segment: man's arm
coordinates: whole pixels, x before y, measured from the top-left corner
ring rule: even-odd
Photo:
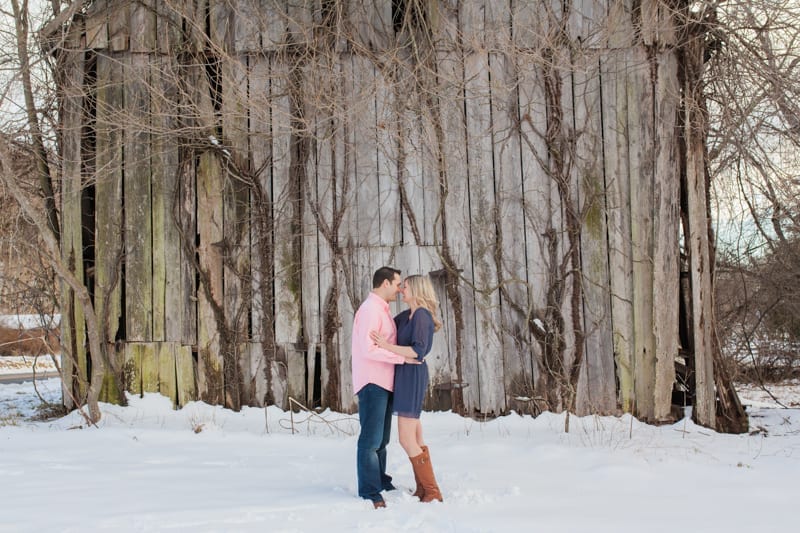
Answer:
[[[366,312],[358,316],[354,322],[352,335],[353,345],[358,346],[360,355],[368,359],[386,363],[399,364],[405,364],[406,358],[400,355],[379,347],[370,337],[370,331],[380,331],[380,317],[373,313]]]

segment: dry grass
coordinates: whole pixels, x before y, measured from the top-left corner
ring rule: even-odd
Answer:
[[[19,355],[34,356],[49,354],[56,354],[60,352],[59,346],[59,331],[57,328],[52,330],[47,330],[43,328],[37,328],[25,330],[10,328],[4,326],[0,326],[0,356],[15,356]]]

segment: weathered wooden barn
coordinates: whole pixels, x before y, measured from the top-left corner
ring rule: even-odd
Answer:
[[[581,414],[627,411],[650,421],[670,421],[676,405],[692,402],[696,420],[716,428],[724,379],[719,373],[713,327],[702,91],[704,16],[682,0],[94,0],[64,23],[60,48],[63,256],[88,285],[109,351],[109,367],[129,392],[160,391],[180,405],[195,398],[232,407],[287,403],[289,396],[306,405],[351,410],[350,333],[353,313],[370,289],[371,272],[384,264],[433,277],[445,326],[428,359],[432,380],[427,407],[483,415],[569,409]],[[65,287],[62,305],[66,403],[81,399],[92,371],[81,302]],[[103,397],[113,402],[120,392],[110,376]]]

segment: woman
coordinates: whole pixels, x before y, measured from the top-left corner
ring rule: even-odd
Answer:
[[[440,329],[441,323],[436,317],[438,302],[430,280],[426,276],[414,275],[406,278],[401,294],[409,308],[396,316],[395,321],[397,328],[397,345],[391,344],[377,332],[371,332],[371,338],[378,346],[403,356],[416,358],[422,364],[410,365],[398,365],[395,369],[393,411],[398,417],[398,431],[400,444],[408,455],[414,471],[417,486],[414,495],[420,498],[421,502],[443,501],[441,493],[435,479],[429,453],[428,447],[424,444],[420,419],[423,401],[428,388],[429,376],[427,365],[424,358],[430,352],[434,332]]]

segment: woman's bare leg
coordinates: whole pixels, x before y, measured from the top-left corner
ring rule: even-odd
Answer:
[[[416,432],[415,436],[417,445],[421,448],[425,446],[425,441],[424,443],[422,428],[421,423],[419,419],[417,419]]]
[[[400,443],[403,448],[409,457],[415,457],[421,454],[422,450],[417,441],[419,423],[419,419],[398,416],[398,434]],[[421,430],[419,434],[421,435]]]

